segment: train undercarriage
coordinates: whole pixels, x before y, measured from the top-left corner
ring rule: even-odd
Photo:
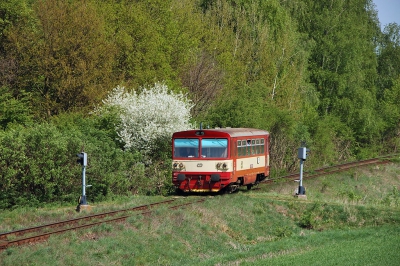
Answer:
[[[184,179],[180,182],[176,188],[177,194],[198,193],[216,193],[223,194],[228,193],[228,194],[237,192],[241,186],[247,186],[247,190],[251,190],[255,186],[259,184],[260,182],[266,178],[263,172],[262,174],[257,174],[254,182],[250,182],[245,183],[246,178],[242,177],[239,177],[236,182],[227,183],[222,180],[215,182],[213,182],[211,178],[206,180],[206,176],[202,180],[202,176],[192,176]]]

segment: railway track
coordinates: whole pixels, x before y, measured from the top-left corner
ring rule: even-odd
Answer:
[[[387,164],[391,162],[390,158],[391,159],[395,157],[395,156],[399,157],[399,154],[389,155],[381,157],[358,161],[346,163],[338,165],[321,168],[310,172],[303,172],[303,179],[308,179],[318,177],[335,173],[341,172],[360,167],[364,166],[373,165]],[[267,184],[276,182],[278,180],[288,180],[286,181],[297,180],[300,176],[298,172],[291,174],[272,179],[268,179],[261,182],[261,184]]]
[[[146,215],[154,212],[151,209],[158,206],[171,204],[176,200],[172,199],[166,201],[158,202],[126,209],[102,213],[87,216],[39,226],[3,233],[0,234],[0,250],[6,249],[9,247],[22,245],[41,241],[45,241],[52,235],[64,233],[70,231],[93,227],[101,224],[121,222],[134,215]],[[303,178],[308,179],[330,174],[341,172],[360,167],[370,165],[377,165],[391,163],[390,159],[400,155],[396,154],[387,156],[337,165],[318,169],[311,172],[306,172],[303,174]],[[299,179],[299,173],[295,173],[273,179],[268,179],[261,182],[261,184],[265,184],[277,182],[277,180],[282,180],[289,181]],[[167,207],[170,209],[178,209],[186,206],[205,201],[205,197],[199,200]]]
[[[115,223],[124,221],[128,218],[135,214],[140,215],[147,215],[153,212],[152,208],[156,206],[167,205],[172,203],[176,200],[172,199],[166,201],[158,202],[146,205],[139,206],[127,209],[119,210],[91,215],[59,222],[51,223],[39,226],[2,233],[0,235],[0,250],[3,250],[13,246],[18,246],[47,240],[52,235],[64,233],[70,231],[93,227],[105,223]],[[186,207],[186,206],[205,201],[205,198],[202,199],[172,206],[168,209],[177,209]],[[139,211],[143,212],[135,213]]]

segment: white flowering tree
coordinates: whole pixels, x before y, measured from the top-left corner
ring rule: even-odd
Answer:
[[[157,140],[170,138],[173,132],[190,129],[191,125],[189,121],[191,117],[189,112],[193,106],[186,94],[170,92],[165,84],[161,83],[156,83],[152,88],[142,88],[141,93],[137,94],[135,90],[127,91],[124,87],[118,86],[113,90],[103,102],[106,109],[109,107],[118,109],[121,122],[116,129],[121,142],[123,143],[126,149],[137,150],[146,153],[156,148]]]

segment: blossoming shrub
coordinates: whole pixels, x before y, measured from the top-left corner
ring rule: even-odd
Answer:
[[[108,96],[103,102],[105,104],[96,111],[103,115],[109,112],[113,112],[118,111],[119,121],[116,125],[116,129],[118,138],[125,150],[133,152],[139,152],[142,156],[142,163],[146,166],[143,179],[139,182],[148,187],[147,191],[151,193],[161,193],[171,187],[171,171],[169,161],[171,157],[171,147],[170,142],[172,134],[177,131],[186,130],[192,128],[190,121],[191,118],[190,111],[193,106],[187,95],[170,91],[166,85],[162,83],[156,83],[151,88],[140,88],[140,94],[133,90],[128,90],[121,86],[117,86]],[[153,192],[148,188],[154,188]]]
[[[171,137],[173,132],[191,128],[190,121],[190,111],[192,104],[185,94],[169,92],[167,86],[161,83],[157,83],[151,88],[143,88],[139,94],[135,90],[127,91],[124,87],[118,86],[113,90],[103,102],[106,107],[117,107],[120,111],[120,117],[121,121],[117,128],[117,132],[121,142],[123,142],[125,149],[132,150],[137,150],[145,153],[157,148],[156,143],[161,139],[167,139]]]

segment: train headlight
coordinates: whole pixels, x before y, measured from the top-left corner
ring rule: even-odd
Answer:
[[[172,166],[173,166],[173,170],[181,170],[185,168],[184,164],[183,163],[175,162],[174,162]]]
[[[228,170],[228,165],[229,164],[220,162],[216,164],[216,169],[219,170]]]

